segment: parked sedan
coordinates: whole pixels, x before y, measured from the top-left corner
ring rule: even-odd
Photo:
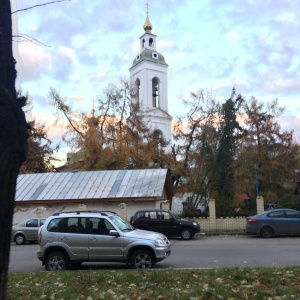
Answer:
[[[257,215],[246,218],[246,233],[257,235],[259,235],[264,238],[270,238],[276,235],[300,235],[300,211],[295,210],[291,209],[272,209],[274,210],[269,210]]]
[[[44,218],[35,218],[31,219],[28,219],[12,227],[12,239],[17,245],[21,245],[25,244],[26,241],[32,242],[36,242],[38,239],[38,232],[39,228],[43,225],[46,219]]]

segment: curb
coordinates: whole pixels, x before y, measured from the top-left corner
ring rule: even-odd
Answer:
[[[199,233],[195,235],[195,237],[199,237],[208,236],[206,237],[215,236],[233,236],[242,235],[246,235],[246,233],[244,232],[205,232],[201,233]]]

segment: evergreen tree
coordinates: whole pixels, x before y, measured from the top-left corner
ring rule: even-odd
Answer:
[[[215,172],[216,179],[214,189],[215,194],[217,215],[226,215],[229,211],[233,209],[235,197],[235,178],[234,161],[236,153],[237,144],[237,140],[240,136],[241,128],[237,120],[237,113],[243,101],[241,94],[236,97],[234,88],[231,97],[223,104],[222,111],[222,118],[220,123],[219,140],[219,144],[216,156],[216,165]]]
[[[27,173],[36,173],[51,172],[55,171],[55,167],[53,164],[54,161],[57,161],[53,154],[58,151],[59,145],[52,149],[52,143],[47,137],[45,125],[39,123],[34,120],[28,123],[31,128],[31,132],[30,136],[28,140],[28,155],[27,159],[20,168],[20,173],[24,174]]]

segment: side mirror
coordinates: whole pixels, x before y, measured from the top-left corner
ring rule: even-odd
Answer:
[[[119,233],[115,230],[110,230],[109,233],[110,236],[114,236],[118,237],[119,235]]]

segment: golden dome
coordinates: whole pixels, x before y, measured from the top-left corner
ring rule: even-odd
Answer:
[[[147,31],[151,31],[152,29],[152,25],[150,21],[148,15],[148,11],[147,14],[145,22],[143,26],[144,30]]]

